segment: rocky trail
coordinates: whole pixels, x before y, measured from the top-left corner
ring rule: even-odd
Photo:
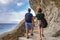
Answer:
[[[38,28],[36,26],[34,29],[34,36],[30,36],[30,32],[29,34],[30,38],[28,39],[25,37],[19,37],[19,40],[40,40],[38,32]],[[60,40],[60,38],[56,37],[51,37],[44,35],[46,36],[41,39],[44,40]],[[45,31],[46,29],[47,29],[46,27]],[[48,31],[46,31],[46,32],[47,32]]]

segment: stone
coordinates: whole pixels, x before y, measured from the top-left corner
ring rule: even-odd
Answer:
[[[41,8],[43,10],[43,12],[45,14],[45,17],[48,23],[48,27],[47,28],[46,27],[44,32],[45,36],[47,36],[47,37],[52,37],[54,34],[55,36],[57,35],[57,37],[60,35],[60,33],[59,33],[60,31],[59,30],[60,30],[60,0],[30,0],[29,2],[30,2],[30,6],[31,6],[31,8],[34,10],[35,14],[37,14],[37,10],[38,10],[38,8]],[[58,34],[58,35],[57,34]]]

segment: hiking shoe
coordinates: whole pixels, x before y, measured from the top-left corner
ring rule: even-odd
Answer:
[[[33,33],[30,35],[33,36]]]
[[[44,37],[44,34],[41,35]]]
[[[42,40],[42,38],[39,39]]]
[[[29,39],[29,37],[26,38]]]
[[[40,40],[42,40],[41,38]]]

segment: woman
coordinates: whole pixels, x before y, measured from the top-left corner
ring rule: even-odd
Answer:
[[[40,40],[42,40],[42,37],[44,37],[43,33],[44,31],[42,23],[45,18],[44,19],[44,14],[42,13],[42,9],[40,8],[39,7],[38,12],[36,16],[38,23],[38,31],[40,35]]]

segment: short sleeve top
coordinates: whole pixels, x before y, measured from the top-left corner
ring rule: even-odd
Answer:
[[[36,16],[38,20],[40,20],[44,19],[44,16],[46,16],[42,13],[38,13]]]
[[[27,13],[25,14],[26,22],[30,22],[31,24],[33,15],[32,13]]]

